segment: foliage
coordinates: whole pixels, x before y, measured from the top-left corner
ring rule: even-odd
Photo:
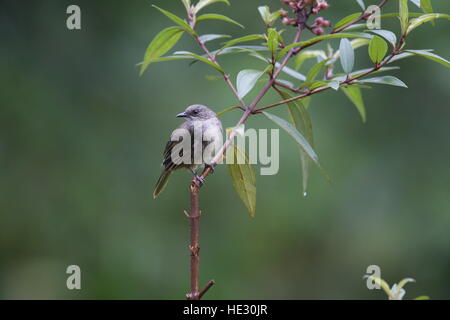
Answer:
[[[395,0],[398,4],[398,12],[384,13],[381,19],[397,17],[400,23],[400,34],[390,30],[364,30],[358,33],[353,30],[365,28],[365,24],[360,22],[368,19],[374,13],[365,11],[366,4],[360,0],[355,1],[364,11],[350,14],[339,21],[331,29],[331,22],[319,16],[312,21],[310,20],[329,7],[327,0],[282,0],[288,7],[272,12],[268,6],[259,6],[258,11],[264,24],[264,33],[244,35],[226,42],[212,52],[205,46],[206,42],[228,36],[212,34],[199,35],[195,28],[198,22],[205,20],[220,20],[240,26],[243,25],[228,17],[213,13],[198,15],[200,11],[212,4],[221,2],[230,5],[228,0],[201,0],[196,4],[192,4],[190,0],[181,0],[186,9],[186,20],[156,6],[154,7],[177,25],[161,31],[149,45],[141,65],[141,74],[152,63],[162,61],[189,59],[205,63],[212,67],[224,77],[240,104],[240,109],[250,111],[244,115],[244,121],[251,115],[261,113],[283,129],[298,143],[302,159],[303,183],[303,191],[306,192],[309,170],[309,161],[319,165],[318,157],[312,146],[312,126],[308,111],[302,102],[314,95],[329,89],[343,92],[356,107],[364,122],[367,118],[366,110],[363,98],[363,90],[368,88],[367,84],[382,84],[407,88],[401,80],[391,75],[374,78],[370,75],[397,69],[389,65],[400,59],[416,56],[425,58],[450,68],[450,62],[427,49],[406,48],[408,36],[426,22],[434,23],[436,19],[449,19],[450,15],[434,13],[430,0]],[[238,73],[236,86],[218,61],[219,56],[232,53],[241,53],[260,60],[263,64],[259,70],[245,68]],[[235,188],[251,214],[255,214],[256,183],[253,174],[236,174],[241,168],[235,166],[229,168]],[[183,33],[188,33],[198,44],[204,53],[200,54],[180,50],[168,56],[162,56],[175,45]],[[368,45],[367,55],[373,64],[367,68],[354,71],[357,56],[355,50]],[[278,92],[283,100],[265,107],[256,107],[263,96],[272,88]],[[285,120],[266,111],[266,110],[280,105],[287,105],[290,113],[290,121]],[[264,87],[250,104],[245,103],[244,98],[260,81],[264,82]],[[287,43],[282,35],[284,26],[294,28],[297,34],[291,43]],[[306,59],[316,59],[316,63],[304,74],[300,72]],[[321,42],[327,42],[328,51],[307,49]],[[423,14],[412,13],[409,9],[410,1],[423,10]],[[339,47],[334,49],[330,40],[340,38]],[[314,37],[303,41],[303,34],[310,31]],[[288,81],[279,77],[283,73],[289,75],[295,80]],[[295,69],[289,68],[288,63],[294,56]],[[254,41],[264,42],[257,45],[245,44]],[[339,68],[338,59],[343,73],[335,73]],[[254,170],[246,167],[244,172],[254,172]],[[379,5],[383,7],[388,1],[382,1]],[[224,112],[237,108],[227,108]]]

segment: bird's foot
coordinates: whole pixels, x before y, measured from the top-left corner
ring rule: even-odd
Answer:
[[[194,180],[197,186],[199,187],[203,186],[206,180],[206,179],[201,176],[195,175],[195,180]]]
[[[213,174],[215,173],[215,170],[214,165],[207,163],[204,164],[205,168],[209,168],[212,175]]]

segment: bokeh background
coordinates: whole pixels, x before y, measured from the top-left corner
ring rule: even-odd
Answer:
[[[0,18],[0,299],[183,299],[189,287],[188,221],[183,214],[189,203],[187,171],[173,176],[165,192],[155,201],[150,194],[159,175],[162,149],[171,130],[181,122],[174,116],[190,104],[203,103],[218,111],[236,103],[223,81],[208,81],[205,77],[216,74],[209,66],[176,61],[151,65],[143,76],[139,77],[137,67],[150,40],[171,22],[151,7],[152,2],[181,16],[184,11],[180,1],[155,0],[113,1],[2,1]],[[367,266],[374,264],[381,267],[383,277],[391,284],[405,277],[413,277],[418,282],[408,285],[406,299],[424,294],[436,299],[450,298],[450,110],[449,71],[440,65],[418,57],[396,62],[401,68],[393,73],[409,85],[409,89],[376,86],[364,91],[369,121],[363,124],[356,110],[342,93],[327,92],[313,98],[310,110],[313,118],[317,154],[335,183],[330,186],[317,169],[313,169],[308,197],[302,197],[300,167],[297,148],[291,138],[281,132],[281,166],[278,176],[258,176],[257,218],[250,217],[233,189],[225,166],[220,166],[201,193],[201,281],[215,279],[218,283],[206,296],[211,299],[385,299],[382,290],[368,291],[363,279]],[[200,27],[200,33],[223,33],[235,36],[262,32],[263,24],[255,8],[266,3],[274,10],[281,7],[280,1],[252,0],[212,5],[207,11],[225,14],[247,26],[246,30],[221,22],[205,22]],[[437,26],[426,25],[414,32],[407,44],[410,49],[433,49],[446,58],[450,57],[449,26],[447,21],[438,21]],[[262,68],[260,62],[241,56],[228,56],[220,61],[234,79],[238,71],[245,68]],[[334,6],[323,14],[333,21],[359,10],[356,1],[329,1]],[[69,4],[79,4],[82,12],[82,31],[69,31],[66,27],[66,9]],[[66,267],[73,264],[80,265],[82,272],[82,290],[69,291],[66,287]],[[261,117],[252,117],[247,127],[272,128],[272,124]],[[185,35],[175,49],[200,52]],[[222,118],[225,127],[232,126],[241,114],[235,110]],[[358,49],[358,67],[369,66],[365,49]],[[436,12],[449,12],[448,1],[433,1]],[[398,21],[391,19],[384,22],[383,27],[398,30]],[[384,12],[396,12],[398,1],[390,1]],[[276,97],[270,94],[263,103],[273,102]],[[275,114],[285,115],[286,110],[281,106]],[[213,49],[220,45],[217,41],[208,44]]]

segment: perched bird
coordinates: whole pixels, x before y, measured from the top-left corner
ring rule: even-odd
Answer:
[[[214,151],[217,151],[222,145],[223,131],[221,123],[214,112],[205,106],[197,104],[189,106],[184,112],[177,115],[177,117],[187,118],[185,122],[172,132],[170,139],[167,143],[164,151],[163,170],[157,182],[153,194],[154,199],[162,192],[168,181],[169,176],[173,171],[181,168],[185,168],[189,170],[203,183],[196,173],[197,169],[202,166],[208,166],[214,155]]]

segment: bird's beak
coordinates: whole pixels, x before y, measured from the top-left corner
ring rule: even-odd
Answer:
[[[187,117],[187,114],[184,112],[180,113],[175,116],[179,118],[186,117]]]

